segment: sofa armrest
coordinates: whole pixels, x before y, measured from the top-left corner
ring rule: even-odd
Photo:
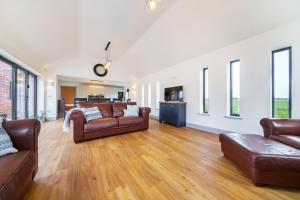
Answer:
[[[139,110],[139,114],[142,118],[146,119],[144,118],[149,118],[149,115],[151,111],[151,108],[147,107],[140,107]]]
[[[260,123],[263,128],[265,137],[269,137],[272,135],[296,135],[300,136],[300,120],[290,119],[271,119],[265,118],[261,120]]]
[[[149,127],[149,115],[151,111],[151,108],[147,107],[140,107],[139,110],[139,116],[143,118],[144,120],[145,125],[145,129],[148,129]]]
[[[30,150],[36,153],[38,152],[38,136],[40,131],[41,125],[39,121],[35,119],[29,119],[27,120],[21,120],[5,121],[3,126],[9,135],[15,148],[16,148],[21,151],[24,150]]]
[[[73,119],[73,139],[75,143],[78,143],[84,141],[84,130],[85,118],[83,112],[79,110],[75,110],[71,113],[70,118],[72,121]]]

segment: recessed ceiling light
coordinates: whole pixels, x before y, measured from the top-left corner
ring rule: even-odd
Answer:
[[[148,6],[150,10],[155,10],[157,7],[157,2],[154,0],[149,0],[148,2]]]

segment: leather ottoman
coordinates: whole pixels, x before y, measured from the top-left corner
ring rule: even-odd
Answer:
[[[221,149],[225,156],[230,159],[253,181],[256,186],[261,186],[265,184],[300,188],[300,150],[264,137],[259,135],[247,134],[230,133],[226,134],[220,134],[219,139],[221,143]]]

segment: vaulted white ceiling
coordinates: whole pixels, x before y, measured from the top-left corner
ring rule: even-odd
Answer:
[[[105,54],[104,50],[105,46],[108,41],[112,41],[111,52],[112,59],[116,60],[138,39],[161,14],[175,2],[174,0],[164,0],[160,5],[159,9],[154,12],[145,9],[145,0],[21,0],[0,0],[0,47],[12,54],[25,63],[34,67],[39,68],[58,61],[67,57],[72,57],[80,55],[87,55],[91,57],[105,58]]]
[[[84,56],[101,59],[105,57],[104,48],[108,40],[112,42],[111,55],[114,62],[118,61],[138,76],[144,75],[206,53],[282,25],[300,18],[300,0],[159,0],[162,2],[160,8],[154,12],[145,9],[145,0],[4,0],[0,0],[0,47],[29,65],[38,69],[63,59]]]
[[[210,52],[267,31],[295,20],[300,19],[300,0],[185,0],[183,1],[177,1],[175,5],[160,17],[155,23],[123,57],[122,61],[125,66],[131,67],[133,71],[141,77],[148,74]]]

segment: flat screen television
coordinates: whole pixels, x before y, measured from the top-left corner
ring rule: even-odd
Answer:
[[[175,87],[165,88],[164,99],[166,101],[183,101],[183,86],[179,86]]]

